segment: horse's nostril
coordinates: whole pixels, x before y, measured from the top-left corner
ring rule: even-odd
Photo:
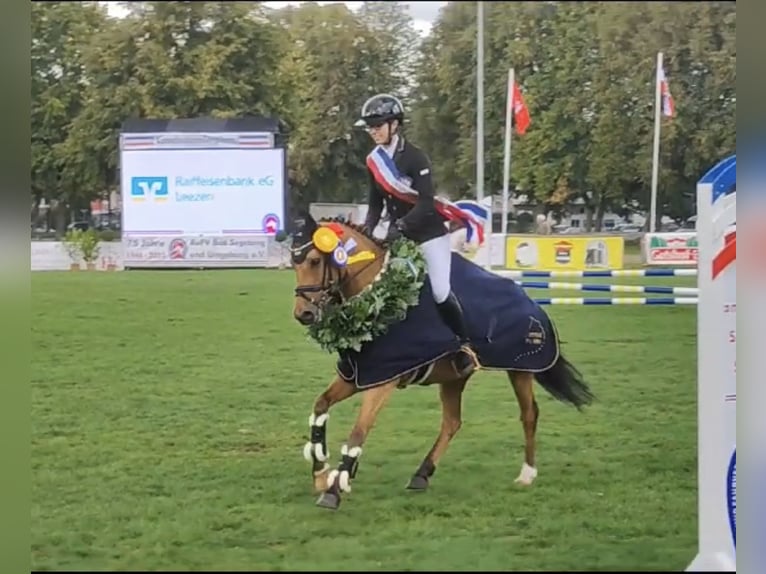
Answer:
[[[300,314],[299,319],[302,323],[306,324],[311,323],[314,321],[315,316],[313,312],[309,310],[305,310],[307,311],[304,311]]]

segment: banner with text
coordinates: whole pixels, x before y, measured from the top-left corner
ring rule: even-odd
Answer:
[[[123,260],[125,268],[153,267],[206,268],[221,267],[271,267],[286,263],[287,259],[285,248],[270,236],[240,235],[207,235],[203,236],[183,235],[177,236],[167,235],[147,236],[124,237],[123,242]]]
[[[509,235],[506,242],[506,268],[516,270],[532,269],[539,270],[579,270],[602,269],[622,269],[624,259],[624,241],[622,237],[610,236],[553,236]]]
[[[686,232],[646,233],[643,240],[645,263],[649,265],[681,265],[696,266],[698,257],[697,232]]]

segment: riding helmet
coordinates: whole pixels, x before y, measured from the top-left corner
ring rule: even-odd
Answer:
[[[378,94],[369,98],[362,107],[361,112],[361,119],[354,124],[359,127],[376,125],[393,120],[398,120],[400,124],[404,121],[404,109],[400,100],[394,96],[389,94]]]

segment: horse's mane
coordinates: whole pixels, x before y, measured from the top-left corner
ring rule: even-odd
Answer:
[[[366,238],[373,242],[376,246],[385,251],[387,249],[387,245],[384,240],[377,238],[371,234],[373,232],[366,232],[365,227],[361,225],[346,220],[346,218],[342,216],[336,216],[338,217],[322,218],[317,223],[337,223],[345,226],[359,233]]]

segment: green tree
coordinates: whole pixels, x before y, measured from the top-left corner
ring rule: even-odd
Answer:
[[[231,117],[245,115],[276,115],[281,105],[281,91],[277,81],[276,70],[280,56],[278,29],[263,20],[264,12],[262,6],[230,2],[217,3],[145,2],[131,4],[128,16],[119,20],[111,20],[94,36],[85,56],[85,67],[89,80],[83,96],[87,104],[73,122],[65,144],[70,170],[66,175],[71,180],[86,183],[89,190],[106,190],[117,185],[119,131],[126,118]]]
[[[287,7],[273,16],[286,30],[287,51],[280,65],[279,74],[288,90],[284,112],[295,129],[291,135],[290,156],[290,178],[296,204],[306,206],[313,201],[361,201],[367,196],[367,182],[364,160],[371,147],[367,133],[353,128],[363,102],[375,92],[394,91],[397,68],[387,61],[390,46],[379,32],[369,27],[370,8],[362,18],[340,4],[319,6],[310,2],[297,7]],[[386,13],[387,17],[401,15],[395,11]]]
[[[37,204],[43,199],[56,205],[56,227],[63,232],[68,209],[85,207],[92,191],[78,185],[77,181],[68,177],[68,159],[65,148],[65,142],[72,123],[85,104],[83,93],[89,82],[84,70],[83,54],[93,34],[105,21],[105,12],[96,2],[80,3],[55,3],[32,3],[31,92],[31,173],[33,202]]]
[[[511,188],[523,191],[555,211],[575,200],[581,200],[589,223],[599,227],[605,211],[648,210],[651,174],[656,52],[665,52],[665,69],[678,110],[677,118],[663,119],[660,167],[660,210],[679,219],[691,214],[690,194],[698,177],[722,156],[732,152],[735,139],[735,4],[730,2],[664,4],[636,3],[628,11],[622,3],[494,3],[486,5],[485,88],[485,169],[487,189],[496,193],[502,185],[504,124],[508,67],[514,68],[533,122],[525,136],[512,136]],[[421,144],[432,152],[437,174],[452,194],[472,193],[475,168],[475,4],[449,3],[423,47],[423,59],[417,74],[416,134]]]

